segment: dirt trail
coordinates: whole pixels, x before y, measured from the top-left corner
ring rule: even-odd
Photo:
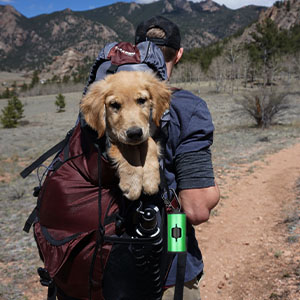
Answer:
[[[300,300],[300,253],[299,236],[300,218],[299,213],[299,202],[296,202],[297,197],[296,182],[300,177],[300,143],[274,154],[267,156],[264,160],[247,165],[240,166],[236,172],[218,178],[222,196],[220,203],[210,221],[197,227],[197,236],[204,256],[205,270],[205,275],[200,284],[202,299],[216,300],[220,299],[247,300],[269,299]],[[287,227],[288,217],[291,213],[298,215],[293,220],[297,222],[293,242],[287,242]],[[292,206],[298,203],[298,207]]]

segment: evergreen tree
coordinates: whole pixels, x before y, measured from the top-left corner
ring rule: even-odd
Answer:
[[[7,106],[2,109],[2,115],[0,116],[0,120],[4,128],[16,128],[19,123],[20,119],[24,118],[23,117],[24,107],[21,101],[15,96],[12,97],[12,98],[8,100]]]
[[[34,87],[37,83],[38,84],[40,79],[39,78],[38,74],[39,74],[38,70],[36,70],[33,72],[33,76],[30,84],[30,88]]]
[[[51,77],[51,82],[54,83],[59,83],[60,82],[60,78],[56,75],[53,75],[52,79]]]
[[[199,63],[201,67],[202,71],[206,73],[208,71],[211,64],[214,58],[219,56],[221,55],[224,48],[225,47],[221,44],[217,42],[209,46],[200,48],[194,48],[184,53],[183,57],[181,62],[183,63],[186,62]]]
[[[291,5],[290,0],[288,0],[287,3],[286,8],[288,12],[290,11],[291,7]]]
[[[65,84],[69,82],[70,78],[70,76],[68,75],[64,75],[62,80],[62,84],[63,83]]]
[[[5,98],[3,99],[7,98],[10,98],[11,96],[10,91],[7,87],[4,92],[0,95],[0,98]]]
[[[21,91],[24,92],[28,90],[28,87],[26,83],[24,82],[22,86],[21,87]]]
[[[254,68],[263,68],[263,72],[266,77],[266,84],[271,84],[272,71],[274,67],[274,62],[279,54],[281,53],[284,47],[286,35],[285,32],[280,32],[277,27],[275,23],[270,19],[266,19],[262,24],[258,23],[256,26],[256,32],[252,33],[253,42],[248,46],[249,54],[252,64]]]
[[[65,95],[64,97],[61,93],[57,95],[56,98],[55,104],[57,107],[57,112],[63,112],[66,105],[65,100]]]

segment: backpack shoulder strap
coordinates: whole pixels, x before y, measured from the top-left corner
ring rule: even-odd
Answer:
[[[26,178],[28,176],[46,160],[53,155],[58,152],[62,150],[67,144],[69,140],[72,135],[74,128],[72,128],[67,134],[65,138],[61,141],[55,145],[47,151],[31,164],[23,170],[20,174],[22,178]]]

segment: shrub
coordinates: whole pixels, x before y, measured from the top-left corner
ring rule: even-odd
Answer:
[[[55,105],[57,106],[57,112],[63,112],[66,105],[65,100],[65,96],[63,96],[60,92],[56,97]]]
[[[287,94],[282,92],[272,90],[262,89],[261,90],[243,95],[243,100],[235,100],[242,108],[242,112],[247,114],[253,119],[254,119],[258,127],[265,128],[269,127],[274,117],[280,115],[284,111],[289,108],[289,105],[286,98]]]
[[[40,72],[36,70],[33,72],[33,76],[29,87],[32,88],[37,84],[38,84],[40,80],[38,75],[39,73]]]
[[[13,98],[11,97],[16,96],[16,92],[15,87],[11,87],[13,88],[6,88],[4,92],[1,95],[0,93],[0,98],[5,98],[3,99],[7,98],[7,99],[9,98]]]
[[[22,86],[21,87],[21,91],[24,92],[28,90],[28,85],[24,82]]]
[[[20,100],[15,96],[12,97],[12,98],[8,100],[7,106],[2,109],[2,115],[0,116],[0,120],[4,128],[15,128],[19,124],[19,120],[23,118],[24,106]]]

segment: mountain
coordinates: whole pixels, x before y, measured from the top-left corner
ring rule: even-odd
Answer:
[[[256,31],[256,24],[259,23],[263,23],[267,19],[271,19],[277,26],[281,30],[289,30],[295,26],[300,25],[300,0],[284,0],[282,1],[276,1],[273,6],[265,10],[261,11],[257,22],[248,27],[243,33],[241,37],[239,38],[239,42],[250,42],[252,39],[251,34]]]
[[[0,70],[22,70],[43,69],[52,65],[57,66],[57,62],[62,55],[67,56],[70,51],[77,56],[90,57],[95,57],[100,48],[106,43],[112,41],[134,41],[135,28],[139,22],[155,15],[163,15],[178,24],[181,29],[182,43],[185,48],[189,48],[203,46],[224,38],[249,25],[257,19],[264,7],[252,6],[246,6],[236,10],[232,10],[223,5],[219,5],[211,0],[194,3],[186,0],[161,0],[147,4],[127,3],[118,2],[114,4],[86,11],[74,11],[67,9],[49,14],[44,14],[30,18],[25,17],[9,5],[0,5],[0,57],[1,65]],[[69,73],[73,70],[69,67]]]
[[[259,18],[259,22],[263,21],[264,19],[268,18],[272,19],[279,29],[284,29],[288,30],[292,28],[292,27],[296,25],[300,25],[300,1],[298,0],[285,0],[283,1],[279,1],[262,13],[261,14]]]

